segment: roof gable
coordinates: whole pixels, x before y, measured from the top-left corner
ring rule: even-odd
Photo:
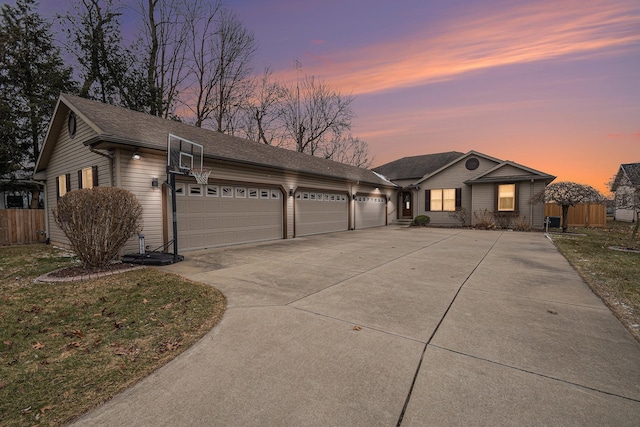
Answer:
[[[166,151],[167,147],[167,137],[169,133],[203,145],[205,158],[234,162],[316,175],[384,186],[396,186],[370,170],[349,165],[294,151],[255,142],[214,131],[106,104],[71,95],[63,94],[58,101],[54,115],[48,131],[36,171],[45,169],[55,145],[55,137],[62,127],[65,121],[67,109],[71,109],[97,133],[96,139],[85,143],[98,148],[107,148],[115,146],[126,146]]]
[[[635,187],[640,186],[640,163],[630,163],[628,164],[621,164],[617,174],[616,174],[611,190],[614,193],[618,187],[622,185],[630,185]]]
[[[377,167],[372,169],[390,180],[418,179],[439,169],[443,166],[464,155],[464,153],[454,151],[433,154],[405,157]]]
[[[430,173],[426,174],[412,184],[414,186],[416,186],[436,175],[453,166],[454,165],[467,160],[468,158],[473,156],[480,157],[496,164],[500,164],[501,160],[492,157],[472,150],[467,153],[460,156],[454,159],[448,163],[435,170]]]
[[[484,172],[475,177],[464,182],[467,184],[512,181],[539,180],[543,180],[549,183],[555,179],[556,177],[511,161],[507,160]]]

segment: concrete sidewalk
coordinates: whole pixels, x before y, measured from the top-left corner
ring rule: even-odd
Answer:
[[[184,262],[164,268],[219,288],[228,297],[228,309],[221,323],[197,344],[160,370],[78,421],[77,425],[143,426],[210,425],[256,426],[535,425],[640,425],[640,346],[592,292],[543,234],[424,228],[389,227],[188,253]]]

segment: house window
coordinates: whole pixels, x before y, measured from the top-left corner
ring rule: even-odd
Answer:
[[[248,191],[248,197],[251,198],[255,199],[258,198],[258,189],[253,188],[249,188]]]
[[[70,178],[71,174],[65,174],[57,177],[56,183],[57,189],[57,194],[58,198],[64,196],[67,192],[71,190]]]
[[[425,190],[425,211],[454,211],[462,206],[462,188],[453,188],[451,189],[437,189]]]
[[[238,198],[246,198],[246,189],[241,187],[236,187],[235,190],[235,197]]]
[[[432,189],[430,192],[430,211],[455,211],[456,205],[456,189]]]
[[[180,184],[176,184],[175,190],[175,194],[178,196],[184,196],[185,194],[185,185],[182,183],[178,183]]]
[[[207,189],[206,196],[209,197],[218,197],[218,186],[211,185],[207,185]]]
[[[222,197],[227,198],[233,197],[233,187],[227,186],[223,186],[221,187]]]
[[[261,189],[260,192],[260,198],[263,199],[269,199],[270,195],[270,191],[267,189]]]
[[[516,184],[502,184],[498,186],[498,211],[515,211],[515,194]]]
[[[201,196],[202,194],[202,187],[201,185],[193,184],[189,184],[189,195],[192,196]]]

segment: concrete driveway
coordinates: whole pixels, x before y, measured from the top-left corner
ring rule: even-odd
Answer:
[[[164,269],[216,286],[228,297],[228,309],[221,323],[197,344],[157,372],[78,421],[77,425],[142,426],[360,426],[515,425],[640,425],[640,347],[543,234],[427,228],[420,229],[389,227],[187,253],[185,261]]]

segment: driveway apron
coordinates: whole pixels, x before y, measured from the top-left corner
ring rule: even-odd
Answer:
[[[228,298],[228,308],[221,323],[193,347],[133,387],[76,421],[75,425],[134,426],[299,426],[546,425],[640,425],[640,345],[636,342],[542,233],[387,227],[185,253],[185,261],[162,269],[218,287]]]

